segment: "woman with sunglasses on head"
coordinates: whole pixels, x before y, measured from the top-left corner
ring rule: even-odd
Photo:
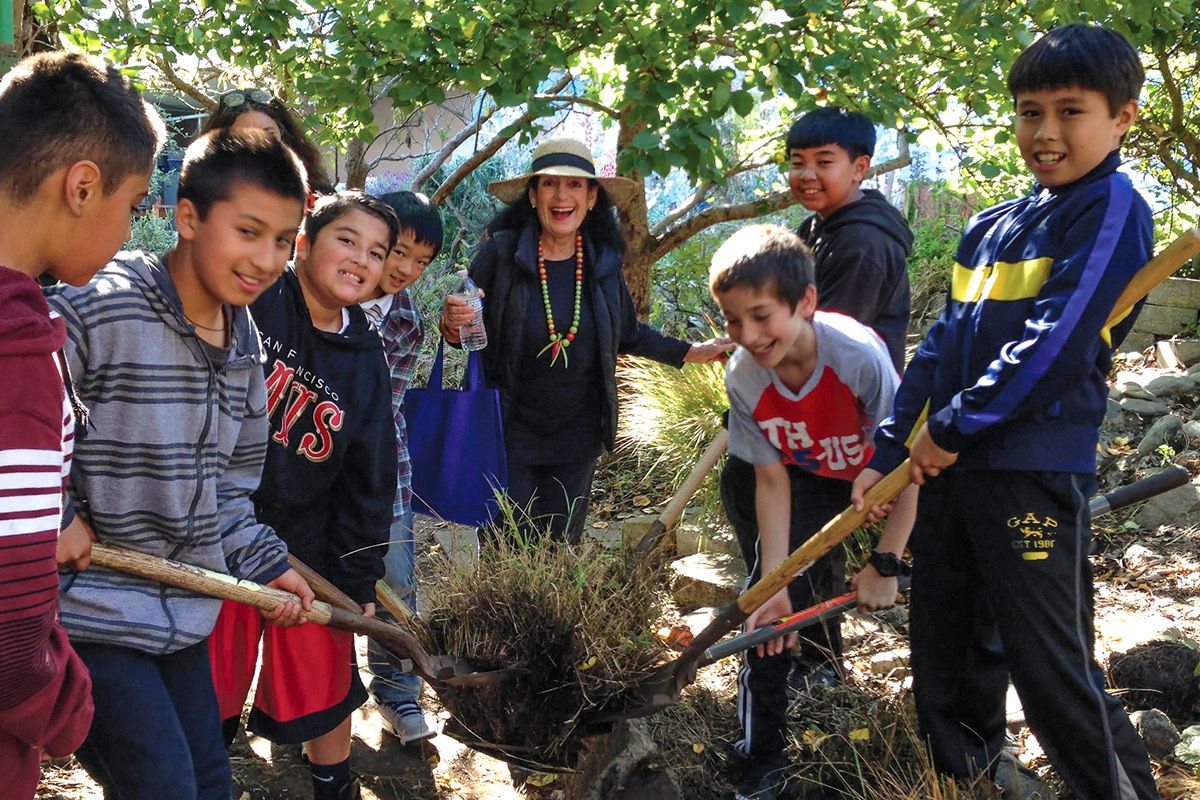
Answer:
[[[322,163],[320,151],[300,127],[290,110],[278,99],[260,88],[232,90],[221,95],[216,108],[203,125],[202,133],[227,128],[235,130],[252,129],[264,130],[276,137],[293,150],[306,168],[310,188],[316,193],[323,194],[334,191]]]

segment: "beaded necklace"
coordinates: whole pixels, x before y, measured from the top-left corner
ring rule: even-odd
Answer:
[[[538,250],[538,271],[541,287],[541,291],[548,324],[549,343],[537,353],[538,358],[549,349],[551,353],[551,367],[555,364],[561,353],[566,368],[567,364],[567,348],[573,340],[579,328],[581,309],[583,270],[583,259],[582,236],[576,233],[574,311],[573,320],[567,334],[560,334],[556,330],[549,295],[542,241],[539,237]]]

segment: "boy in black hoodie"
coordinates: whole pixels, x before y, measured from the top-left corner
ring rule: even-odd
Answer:
[[[380,338],[357,303],[376,285],[398,232],[395,215],[386,204],[356,191],[322,197],[308,216],[297,241],[295,264],[250,307],[266,349],[267,412],[271,433],[260,487],[253,497],[258,519],[274,528],[293,553],[374,615],[374,583],[382,576],[396,484],[397,441],[391,410],[390,378]],[[311,766],[316,800],[347,800],[360,795],[349,769],[351,714],[368,697],[357,673],[352,634],[311,624],[287,630],[263,626],[251,608],[227,602],[209,642],[227,740],[231,740],[254,674],[259,638],[264,640],[260,680],[248,728],[276,743],[303,743]]]
[[[914,239],[905,218],[876,190],[860,188],[870,167],[876,142],[874,127],[867,116],[837,107],[823,107],[802,115],[789,129],[786,144],[789,161],[789,185],[794,197],[807,209],[814,212],[796,231],[813,252],[819,310],[842,313],[873,329],[882,338],[897,372],[902,372],[910,307],[910,293],[906,262]],[[755,474],[751,464],[730,454],[720,478],[724,509],[738,536],[748,567],[753,567],[758,530],[755,521]],[[800,639],[802,653],[797,657],[789,681],[792,696],[814,682],[832,685],[840,681],[842,648],[839,616]],[[843,593],[845,585],[845,552],[839,544],[806,573],[812,603]],[[797,496],[817,495],[824,487],[792,485]]]

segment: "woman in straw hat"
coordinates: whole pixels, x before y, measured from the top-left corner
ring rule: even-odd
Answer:
[[[549,527],[555,537],[577,542],[581,535],[597,457],[614,445],[617,422],[616,360],[619,353],[642,356],[679,367],[685,362],[703,363],[719,359],[733,345],[728,338],[693,344],[663,335],[639,320],[622,271],[625,246],[612,205],[630,200],[637,185],[627,178],[598,176],[588,147],[572,139],[551,139],[536,148],[529,173],[489,185],[493,194],[508,204],[488,225],[490,236],[471,265],[470,276],[485,294],[483,316],[489,343],[482,355],[488,385],[499,390],[508,460],[509,497],[522,508],[529,508],[533,524]],[[473,311],[460,298],[446,297],[440,328],[447,341],[457,343],[459,328],[470,323]]]

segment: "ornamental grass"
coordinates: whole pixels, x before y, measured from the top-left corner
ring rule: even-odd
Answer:
[[[724,366],[720,364],[687,364],[681,369],[638,358],[622,358],[617,373],[621,396],[621,413],[618,434],[618,449],[621,454],[635,453],[648,477],[659,477],[671,485],[678,485],[685,478],[709,444],[721,430],[721,417],[729,406],[724,385]],[[706,506],[717,501],[716,479],[711,475],[697,493]]]
[[[473,746],[538,770],[573,769],[584,742],[598,719],[626,707],[638,681],[666,661],[667,649],[654,633],[663,608],[655,575],[631,575],[622,555],[593,542],[573,546],[553,542],[543,533],[522,533],[514,523],[513,509],[504,509],[504,521],[493,529],[474,563],[457,564],[438,558],[426,573],[433,578],[426,629],[430,651],[468,658],[479,669],[525,668],[529,673],[506,684],[484,688],[442,688],[438,694],[453,718],[446,731]]]

